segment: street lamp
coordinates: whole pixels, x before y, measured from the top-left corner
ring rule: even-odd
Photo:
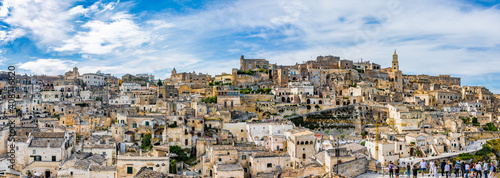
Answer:
[[[336,168],[337,166],[336,172],[338,176],[339,170],[339,164],[338,166],[339,162],[339,155],[340,151],[339,148],[339,144],[340,138],[337,138],[336,145],[337,147],[335,152],[337,159]]]

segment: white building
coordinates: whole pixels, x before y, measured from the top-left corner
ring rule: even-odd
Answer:
[[[246,127],[246,128],[248,135],[248,140],[257,144],[258,145],[263,146],[266,140],[268,140],[270,136],[276,135],[277,136],[284,136],[286,131],[293,129],[293,125],[281,124],[275,123],[273,122],[269,123],[262,122],[258,123],[248,123]]]
[[[120,92],[128,92],[136,90],[141,90],[141,85],[136,83],[123,83],[120,87]]]
[[[83,82],[88,86],[86,87],[95,86],[100,86],[105,84],[105,77],[100,73],[96,74],[92,73],[85,73],[87,74],[83,74],[82,78]]]

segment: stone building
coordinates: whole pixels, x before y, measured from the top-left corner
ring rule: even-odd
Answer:
[[[251,71],[262,69],[272,69],[268,61],[264,59],[245,59],[243,54],[242,56],[241,54],[240,63],[240,70],[244,71],[248,71],[253,70]]]
[[[179,92],[179,90],[173,85],[163,85],[165,86],[158,87],[158,95],[157,97],[161,99],[162,98],[178,98]]]
[[[153,147],[153,152],[145,153],[126,153],[122,155],[117,155],[117,177],[132,178],[140,171],[142,167],[146,167],[152,169],[153,171],[157,171],[168,175],[169,170],[169,166],[170,160],[168,155],[169,151],[168,148],[157,146]]]
[[[177,73],[176,69],[174,68],[171,75],[170,81],[174,84],[181,84],[190,83],[197,84],[206,85],[210,82],[212,77],[210,75],[206,74],[198,73],[197,75],[194,71],[191,73],[184,72],[182,73]]]
[[[260,173],[271,173],[275,176],[276,176],[285,171],[291,170],[293,169],[292,162],[293,162],[289,154],[284,153],[262,152],[260,153],[254,153],[250,156],[249,165],[250,177],[255,177]]]
[[[315,148],[316,138],[313,132],[312,132],[307,129],[293,129],[292,130],[288,130],[285,134],[288,139],[287,142],[287,152],[291,157],[292,164],[293,168],[298,169],[305,165],[306,158],[307,159],[315,154]]]

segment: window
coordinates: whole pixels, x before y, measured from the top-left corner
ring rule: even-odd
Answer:
[[[36,150],[33,150],[33,154],[36,154]]]
[[[268,163],[267,166],[267,168],[272,168],[272,163]]]
[[[246,160],[246,155],[242,155],[242,160]]]
[[[133,172],[133,167],[127,167],[127,174],[132,174]]]
[[[34,159],[34,161],[41,161],[41,156],[35,156]]]
[[[56,160],[56,156],[52,156],[52,161],[55,162]]]
[[[133,124],[133,128],[137,128],[137,123],[133,123],[132,126]]]

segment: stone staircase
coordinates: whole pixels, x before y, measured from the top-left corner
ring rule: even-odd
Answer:
[[[434,151],[437,155],[438,156],[441,154],[439,152],[435,145],[432,145],[432,147],[434,150]]]

